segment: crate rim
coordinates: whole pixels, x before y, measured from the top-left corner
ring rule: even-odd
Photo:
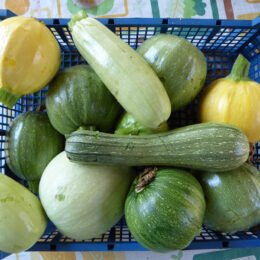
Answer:
[[[185,18],[171,18],[167,17],[157,18],[143,18],[139,17],[131,18],[124,17],[112,18],[101,18],[97,17],[95,18],[105,24],[114,25],[135,25],[139,24],[148,25],[158,25],[162,26],[166,25],[195,26],[206,26],[232,27],[237,27],[248,28],[246,27],[260,28],[260,16],[259,16],[252,20],[242,20],[220,19],[205,19],[189,18],[191,19]],[[70,18],[36,18],[42,21],[47,25],[62,25],[66,26],[70,20]],[[0,19],[12,17],[17,15],[11,11],[7,9],[0,9]]]
[[[241,28],[245,29],[249,28],[258,29],[256,36],[260,35],[260,16],[252,20],[239,20],[217,19],[198,19],[168,18],[139,18],[141,17],[133,18],[96,18],[101,22],[111,28],[118,26],[126,27],[147,26],[159,27],[176,26],[184,27],[187,26],[194,26],[207,28],[212,27],[219,29],[224,27],[235,28]],[[260,239],[252,240],[251,239],[245,240],[230,241],[223,238],[221,241],[204,241],[204,248],[233,248],[259,246]],[[74,251],[76,248],[79,252],[82,244],[75,243],[67,244],[61,244],[54,248],[50,247],[56,245],[54,241],[44,244],[36,244],[27,251],[41,251],[39,250],[48,251]],[[93,243],[92,247],[88,248],[89,251],[93,251],[91,248],[100,250],[102,247],[106,247],[110,243],[115,246],[115,250],[110,251],[120,251],[120,249],[124,251],[131,251],[134,249],[138,249],[144,251],[148,251],[136,242],[118,242],[114,241],[112,242]],[[67,24],[70,20],[70,18],[36,18],[43,22],[49,27],[54,26],[67,26]],[[0,19],[4,19],[15,16],[18,16],[7,9],[0,9]],[[195,241],[186,248],[189,250],[198,249],[202,249],[201,242]],[[228,246],[224,246],[223,242],[228,243]],[[73,247],[77,244],[77,248]],[[105,252],[109,250],[101,250]],[[1,258],[1,250],[0,252],[0,260]],[[212,246],[208,247],[209,243]]]

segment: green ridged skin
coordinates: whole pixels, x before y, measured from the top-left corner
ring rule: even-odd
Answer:
[[[64,149],[64,141],[63,136],[54,129],[45,113],[38,111],[31,111],[19,115],[12,121],[6,134],[5,149],[7,163],[10,169],[19,177],[28,181],[35,181],[39,180],[45,168],[52,158]]]
[[[4,105],[11,109],[22,96],[22,95],[11,92],[9,89],[5,88],[2,88],[1,86],[0,91],[0,102]]]
[[[222,123],[200,123],[176,129],[168,132],[157,134],[142,136],[130,136],[109,134],[84,130],[73,132],[66,141],[65,150],[70,160],[84,163],[97,164],[117,164],[133,166],[160,165],[183,167],[204,170],[224,171],[236,168],[243,164],[247,160],[249,153],[249,145],[248,140],[244,133],[236,127]]]
[[[135,188],[138,181],[139,177],[136,178],[132,185],[125,204],[125,216],[128,228],[136,240],[143,246],[148,249],[153,251],[164,252],[182,249],[188,246],[195,236],[200,234],[205,208],[205,202],[202,189],[198,181],[189,172],[179,169],[174,169],[169,168],[156,171],[155,179],[150,183],[140,192],[136,193]]]
[[[66,69],[59,73],[51,83],[47,95],[46,102],[47,112],[51,122],[55,129],[64,135],[73,132],[82,126],[86,127],[90,126],[94,126],[101,131],[107,131],[112,128],[115,120],[118,115],[120,106],[119,104],[106,87],[94,71],[88,65],[77,65]]]
[[[260,223],[260,172],[252,165],[246,163],[238,168],[231,171],[219,172],[220,173],[210,172],[203,172],[199,175],[199,179],[204,191],[207,203],[204,222],[209,227],[214,230],[224,232],[232,232],[248,230],[250,228]]]
[[[173,111],[179,110],[188,104],[198,95],[204,84],[207,72],[207,67],[206,58],[200,50],[184,38],[169,34],[158,34],[146,40],[137,48],[137,52],[144,58],[157,74],[164,86],[170,99]]]

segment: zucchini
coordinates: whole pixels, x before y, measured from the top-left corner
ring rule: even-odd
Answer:
[[[65,150],[68,158],[72,161],[94,164],[106,164],[110,165],[117,164],[133,166],[160,165],[183,167],[202,170],[210,170],[219,171],[230,170],[238,167],[244,163],[247,159],[249,154],[249,145],[248,140],[244,133],[236,127],[223,123],[200,123],[175,129],[168,132],[143,136],[135,136],[115,135],[94,131],[80,130],[72,133],[66,141]]]
[[[182,169],[166,168],[158,170],[154,169],[147,169],[142,173],[136,177],[129,191],[125,204],[125,219],[130,232],[141,245],[150,250],[160,252],[164,252],[183,249],[189,245],[196,235],[200,234],[202,228],[202,224],[206,206],[202,187],[192,174]]]
[[[198,173],[197,176],[202,186],[207,203],[204,219],[204,224],[214,231],[233,233],[235,232],[247,230],[252,227],[260,223],[260,171],[255,167],[245,162],[243,165],[231,171],[225,171],[217,173],[213,171]]]
[[[118,103],[103,83],[96,74],[89,66],[83,65],[75,65],[65,69],[56,76],[54,80],[50,83],[46,99],[46,104],[48,116],[54,128],[61,133],[65,135],[70,133],[76,130],[80,127],[94,127],[98,130],[106,132],[113,128],[116,119],[119,113],[120,107]]]
[[[138,122],[147,127],[152,128],[156,128],[169,118],[171,111],[171,104],[167,93],[163,85],[157,75],[143,58],[127,44],[101,23],[95,19],[87,17],[88,16],[82,11],[72,18],[69,25],[75,45],[80,53],[86,60],[114,96],[126,111],[130,113]]]
[[[137,51],[148,63],[153,69],[164,85],[165,88],[171,101],[172,111],[176,111],[182,109],[194,100],[201,90],[205,81],[207,73],[207,65],[206,58],[200,50],[186,39],[172,34],[157,34],[146,40],[138,47]]]

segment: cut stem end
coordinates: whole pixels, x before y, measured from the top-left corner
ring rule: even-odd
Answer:
[[[44,104],[40,104],[36,109],[36,111],[42,112],[46,109],[46,105]]]
[[[77,22],[83,19],[88,17],[87,13],[82,10],[76,13],[77,14],[72,15],[70,22],[68,24],[69,29],[72,33],[73,30],[74,25],[75,27],[76,22]]]
[[[22,96],[21,94],[14,93],[9,90],[10,89],[4,88],[0,88],[0,102],[4,105],[11,109]]]
[[[138,183],[135,188],[135,192],[138,193],[142,191],[145,187],[146,186],[153,181],[156,175],[156,171],[159,170],[155,167],[156,168],[148,168],[144,170],[144,171],[139,177]]]

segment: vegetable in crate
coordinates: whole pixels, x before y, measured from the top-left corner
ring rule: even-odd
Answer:
[[[38,198],[23,186],[7,176],[0,173],[0,250],[9,253],[17,253],[28,249],[34,245],[44,232],[47,225],[47,219],[44,211]]]
[[[63,134],[68,134],[76,130],[82,126],[89,127],[93,126],[102,131],[110,130],[113,125],[115,120],[118,115],[120,106],[116,100],[108,90],[94,71],[89,66],[83,65],[77,65],[66,69],[59,73],[51,83],[47,93],[46,104],[48,116],[52,124],[56,130]]]
[[[138,47],[137,52],[145,58],[145,59],[157,74],[164,86],[170,99],[173,111],[179,110],[188,104],[198,95],[204,84],[207,72],[207,65],[205,57],[201,51],[187,40],[184,38],[168,34],[158,34],[146,40]]]
[[[260,223],[260,172],[252,165],[246,163],[238,168],[231,171],[226,171],[217,173],[213,172],[201,172],[199,175],[199,179],[204,191],[206,202],[206,209],[204,223],[212,229],[217,231],[226,232],[233,232],[246,230]]]
[[[61,233],[71,238],[81,240],[93,238],[107,231],[121,219],[124,209],[124,203],[133,178],[131,168],[124,166],[94,166],[71,163],[67,158],[65,152],[62,152],[53,159],[46,168],[41,179],[39,189],[39,193],[42,204],[48,216]]]
[[[69,25],[75,45],[81,54],[101,79],[110,91],[124,108],[128,112],[140,123],[145,126],[151,128],[156,128],[166,121],[169,117],[171,112],[171,107],[169,98],[165,89],[158,77],[152,69],[139,54],[128,45],[105,26],[95,19],[86,17],[88,16],[82,11],[72,17]]]
[[[205,202],[202,189],[198,181],[189,172],[179,169],[167,168],[156,171],[149,169],[135,179],[126,200],[125,207],[125,216],[128,227],[131,233],[138,242],[149,250],[163,252],[182,249],[189,245],[195,236],[200,234],[205,208]]]
[[[57,72],[60,66],[61,58],[59,45],[55,38],[48,28],[41,22],[34,18],[27,18],[19,16],[15,17],[12,17],[0,22],[0,38],[2,39],[0,43],[0,100],[5,106],[12,107],[22,95],[33,93],[39,90],[47,85]]]
[[[33,192],[38,193],[38,187],[40,178],[45,168],[53,157],[63,150],[64,144],[63,136],[56,131],[52,126],[46,114],[41,111],[28,111],[30,112],[23,113],[18,116],[12,121],[6,134],[5,149],[7,163],[10,169],[19,177],[28,181],[29,187]]]
[[[242,130],[247,135],[249,142],[256,143],[260,140],[260,84],[254,81],[249,79],[248,74],[250,63],[240,53],[234,64],[231,73],[226,77],[215,81],[208,86],[200,101],[199,116],[201,122],[225,122],[236,126]]]
[[[247,159],[249,154],[249,144],[247,138],[244,133],[234,126],[222,123],[201,123],[175,129],[168,132],[143,136],[128,136],[103,133],[95,131],[81,130],[72,133],[66,141],[65,150],[70,161],[77,161],[83,163],[96,164],[127,165],[132,166],[159,165],[185,167],[194,169],[222,171],[236,168],[243,164]]]
[[[134,135],[147,135],[156,133],[165,132],[169,130],[167,122],[164,123],[157,128],[156,129],[152,128],[149,128],[145,127],[136,121],[133,117],[133,116],[126,112],[125,112],[120,119],[117,125],[117,127],[115,131],[115,134],[129,135],[129,134]]]

